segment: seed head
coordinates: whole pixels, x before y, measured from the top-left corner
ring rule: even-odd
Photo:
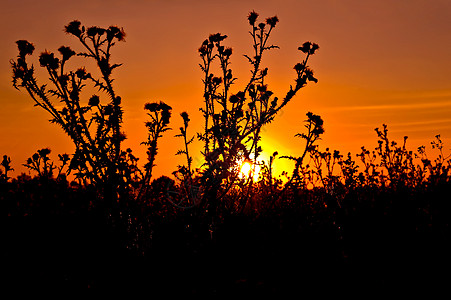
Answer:
[[[71,34],[75,36],[80,37],[82,33],[82,31],[80,28],[81,22],[77,20],[75,20],[69,23],[69,24],[65,26],[65,32],[69,34]]]
[[[31,55],[33,52],[35,48],[33,44],[25,40],[17,40],[16,43],[18,47],[19,51],[19,55],[20,57],[24,57],[27,55]]]
[[[62,46],[58,49],[58,50],[62,56],[64,61],[68,60],[69,58],[76,54],[70,47]]]
[[[54,57],[54,53],[51,53],[46,51],[42,53],[41,54],[39,58],[40,65],[43,67],[47,67],[53,70],[54,70],[58,69],[59,65],[59,59]]]
[[[276,25],[279,21],[278,17],[276,16],[271,17],[266,19],[266,24],[267,24],[271,27],[275,27]]]
[[[249,13],[248,18],[249,24],[253,26],[255,23],[259,15],[259,14],[254,11],[253,11]]]

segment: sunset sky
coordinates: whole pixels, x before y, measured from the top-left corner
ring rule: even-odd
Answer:
[[[34,64],[38,67],[37,55],[44,50],[55,51],[63,44],[77,49],[78,45],[74,37],[64,34],[63,27],[73,20],[79,20],[84,25],[106,27],[113,25],[123,27],[127,35],[125,43],[119,43],[113,50],[113,60],[124,65],[115,72],[115,86],[124,106],[124,129],[128,137],[123,147],[131,147],[144,162],[146,149],[140,143],[146,139],[144,103],[163,100],[173,107],[172,130],[161,140],[155,176],[170,174],[181,161],[173,155],[182,145],[181,140],[174,137],[182,123],[179,113],[186,110],[191,116],[190,135],[202,130],[198,108],[202,106],[202,83],[197,49],[208,34],[219,32],[229,36],[225,43],[233,48],[232,65],[237,80],[236,91],[247,81],[250,67],[243,55],[252,53],[247,14],[254,9],[262,19],[276,15],[280,20],[272,36],[272,43],[281,47],[268,53],[263,62],[269,69],[269,87],[280,98],[284,96],[295,76],[293,66],[302,59],[297,47],[306,41],[317,42],[321,49],[308,61],[319,81],[301,90],[294,99],[268,127],[264,129],[262,146],[267,156],[276,150],[282,155],[298,155],[303,143],[293,135],[302,131],[306,112],[310,111],[323,117],[326,131],[319,146],[356,154],[364,144],[369,150],[377,146],[377,138],[374,128],[387,124],[391,138],[401,142],[404,135],[409,136],[408,147],[413,150],[422,145],[429,146],[435,135],[441,134],[447,154],[451,151],[451,0],[381,0],[373,1],[351,0],[323,0],[313,1],[295,0],[261,1],[239,0],[218,1],[212,0],[162,0],[110,1],[90,0],[66,1],[0,0],[0,27],[2,40],[0,46],[0,155],[8,154],[17,173],[26,170],[21,165],[38,149],[48,147],[52,149],[52,158],[56,158],[58,153],[72,153],[73,146],[60,128],[49,123],[49,115],[43,110],[36,108],[26,92],[12,88],[10,60],[17,56],[16,40],[25,39],[35,44]],[[194,163],[198,163],[201,157],[193,148]]]

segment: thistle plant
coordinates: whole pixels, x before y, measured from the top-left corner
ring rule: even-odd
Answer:
[[[359,167],[357,163],[352,158],[352,156],[350,152],[348,152],[345,160],[341,156],[338,162],[338,163],[341,169],[341,174],[342,180],[345,186],[348,191],[354,189],[358,186],[359,182],[358,169]]]
[[[394,186],[405,185],[410,182],[411,182],[414,177],[414,173],[409,171],[414,170],[415,166],[413,162],[413,152],[406,149],[406,142],[408,138],[407,136],[404,137],[402,146],[398,146],[397,141],[389,141],[387,125],[383,123],[383,129],[376,128],[375,130],[379,138],[378,143],[378,147],[376,148],[381,160],[381,167],[385,168],[387,172],[387,178],[390,184]]]
[[[421,159],[422,163],[422,167],[418,165],[420,179],[425,179],[428,174],[429,184],[435,185],[442,181],[446,181],[449,173],[451,169],[451,154],[446,156],[443,151],[444,145],[440,135],[436,135],[434,140],[430,143],[432,148],[439,152],[434,160],[429,159],[426,152],[426,147],[422,146],[418,148],[418,154]]]
[[[187,135],[187,131],[190,120],[189,116],[187,112],[183,112],[179,115],[183,118],[183,127],[179,127],[180,133],[174,136],[183,138],[184,149],[181,149],[177,151],[176,155],[184,155],[186,158],[186,162],[187,162],[186,166],[182,165],[179,165],[176,174],[180,174],[182,176],[181,180],[185,182],[188,181],[191,185],[191,179],[193,175],[192,165],[193,159],[191,155],[190,157],[189,150],[189,146],[194,140],[194,136],[190,138]]]
[[[124,41],[125,34],[122,28],[114,26],[108,28],[90,27],[86,28],[78,21],[72,21],[65,28],[66,33],[76,38],[81,45],[83,50],[77,53],[69,47],[65,46],[60,47],[57,54],[46,50],[39,55],[39,65],[48,72],[49,84],[41,84],[36,77],[34,65],[28,62],[28,57],[32,55],[35,49],[33,44],[24,40],[17,41],[19,54],[16,60],[11,61],[13,73],[13,86],[18,89],[25,89],[37,106],[48,112],[51,117],[50,122],[57,124],[64,130],[75,146],[75,152],[71,161],[69,171],[77,170],[77,174],[90,182],[102,185],[111,191],[107,192],[111,197],[116,198],[114,188],[120,184],[119,174],[121,165],[121,143],[125,138],[125,134],[121,132],[122,116],[121,97],[117,95],[113,85],[112,72],[121,65],[113,63],[111,59],[111,51],[117,42]],[[67,62],[77,56],[94,62],[100,75],[96,77],[83,66],[69,71]],[[94,94],[84,96],[88,85],[98,89],[100,95]]]
[[[370,186],[377,186],[379,183],[379,178],[380,174],[378,170],[379,165],[376,161],[377,157],[376,149],[371,152],[362,145],[360,154],[355,155],[360,158],[362,164],[364,169],[362,173],[364,177],[364,184]]]
[[[318,145],[315,145],[313,150],[311,152],[312,163],[314,168],[314,173],[318,176],[322,186],[323,186],[328,194],[334,194],[335,189],[339,182],[339,176],[334,174],[335,168],[342,157],[338,150],[334,150],[333,154],[328,147],[324,152],[318,150]]]
[[[48,148],[44,148],[39,150],[29,158],[27,160],[26,164],[22,164],[29,169],[37,172],[39,177],[52,177],[53,173],[53,172],[56,168],[56,166],[54,166],[53,162],[50,161],[49,155],[52,151]]]
[[[137,198],[140,199],[141,197],[146,191],[152,176],[152,172],[154,165],[155,159],[158,152],[158,139],[161,138],[163,133],[172,129],[168,127],[170,120],[172,107],[161,101],[160,102],[146,103],[144,109],[149,112],[146,114],[150,117],[150,121],[146,122],[145,125],[148,130],[148,136],[147,141],[141,143],[147,146],[147,162],[144,167],[145,173],[142,179],[141,186],[139,193]]]
[[[282,156],[281,158],[289,159],[295,162],[295,166],[291,177],[289,181],[287,182],[286,187],[290,186],[293,183],[297,183],[304,182],[304,188],[305,186],[305,174],[304,170],[310,166],[303,166],[304,159],[306,158],[307,154],[315,152],[316,147],[315,143],[320,139],[320,137],[324,132],[324,122],[320,116],[309,112],[306,114],[307,118],[304,126],[307,130],[307,133],[299,133],[294,136],[305,140],[305,146],[301,156],[297,157],[291,156]]]
[[[10,177],[8,177],[8,172],[10,171],[14,171],[14,170],[11,165],[11,159],[9,156],[5,155],[3,155],[3,157],[2,161],[0,165],[2,166],[4,170],[4,175],[1,171],[1,168],[0,171],[0,181],[2,181],[7,182]]]
[[[65,153],[66,154],[58,154],[58,158],[61,163],[61,164],[58,168],[58,172],[57,177],[61,176],[63,174],[63,170],[65,166],[67,166],[70,159],[69,155]]]
[[[262,67],[263,55],[268,51],[279,47],[269,43],[270,36],[279,20],[276,16],[268,18],[263,22],[257,22],[259,15],[253,11],[248,16],[248,20],[251,27],[250,34],[252,39],[253,55],[245,55],[251,66],[251,76],[245,85],[237,91],[231,92],[236,80],[230,67],[233,49],[224,45],[227,36],[219,33],[210,35],[202,44],[199,49],[199,53],[202,60],[200,67],[203,73],[204,92],[203,97],[205,106],[200,109],[204,117],[204,131],[198,134],[198,138],[202,141],[204,145],[202,153],[205,159],[203,174],[212,190],[212,194],[206,197],[216,201],[232,187],[237,178],[239,170],[237,162],[251,159],[251,153],[255,164],[262,149],[259,144],[262,127],[273,121],[278,112],[290,102],[299,90],[310,81],[317,82],[312,70],[307,66],[308,59],[320,48],[315,43],[307,42],[298,48],[305,56],[302,61],[293,67],[296,73],[295,86],[291,85],[281,102],[268,87],[266,80],[268,73],[268,68]],[[219,75],[212,74],[215,64],[219,65]]]

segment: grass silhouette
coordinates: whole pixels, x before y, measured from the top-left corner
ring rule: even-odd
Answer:
[[[267,69],[262,66],[264,53],[278,47],[268,42],[279,20],[275,16],[258,23],[259,15],[253,11],[247,15],[254,54],[245,56],[250,64],[251,76],[242,89],[233,91],[235,78],[230,67],[231,48],[224,45],[227,36],[216,32],[204,40],[198,50],[203,74],[203,130],[195,135],[188,133],[190,118],[187,112],[182,112],[183,125],[176,134],[184,146],[174,154],[185,156],[186,163],[173,172],[174,177],[152,178],[152,171],[158,152],[158,141],[170,128],[172,107],[163,102],[146,103],[144,107],[147,113],[147,161],[141,169],[131,149],[120,149],[123,140],[121,99],[113,87],[112,73],[120,64],[112,64],[111,51],[117,41],[124,41],[125,31],[114,26],[108,28],[84,27],[77,20],[67,24],[65,31],[76,38],[86,52],[77,53],[66,46],[59,47],[59,55],[45,51],[39,57],[39,65],[48,72],[50,84],[38,84],[34,66],[26,60],[34,53],[34,45],[24,39],[17,42],[19,55],[12,63],[14,87],[27,91],[35,105],[49,112],[52,122],[61,126],[76,147],[73,154],[60,154],[58,164],[49,159],[50,148],[39,149],[24,164],[34,175],[22,174],[13,179],[7,175],[13,168],[13,161],[5,154],[0,167],[0,196],[3,250],[8,262],[4,270],[10,276],[4,281],[11,286],[50,286],[114,288],[145,288],[152,293],[211,294],[280,294],[327,288],[332,290],[381,289],[392,287],[408,288],[416,285],[444,287],[450,276],[441,272],[449,267],[450,174],[451,156],[446,156],[440,136],[436,136],[430,146],[440,154],[433,160],[426,154],[430,149],[423,146],[414,151],[408,150],[406,136],[401,145],[389,139],[387,125],[375,129],[379,145],[372,152],[363,146],[360,153],[343,155],[338,150],[320,149],[319,141],[324,131],[324,119],[311,112],[306,113],[305,131],[295,135],[306,144],[294,155],[284,155],[274,152],[268,162],[259,160],[261,132],[308,82],[318,82],[307,63],[320,46],[306,41],[298,49],[306,57],[294,66],[295,80],[280,101],[266,84]],[[67,71],[64,64],[74,55],[94,61],[99,75],[96,79],[84,66]],[[272,167],[275,159],[289,159],[295,162],[294,170],[285,170],[286,181],[274,177]],[[202,142],[203,166],[193,169],[190,146],[195,138]],[[242,162],[258,164],[261,169],[257,181],[252,174],[240,176]],[[97,88],[100,95],[83,94],[87,85]],[[219,64],[219,74],[213,74],[214,64]]]

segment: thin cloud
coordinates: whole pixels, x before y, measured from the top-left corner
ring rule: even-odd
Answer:
[[[436,108],[451,107],[451,100],[446,101],[435,102],[417,103],[409,103],[403,104],[395,103],[391,104],[373,105],[362,105],[352,106],[334,107],[330,109],[338,111],[360,111],[389,110],[393,110],[400,109],[398,110],[413,109],[421,109]]]
[[[430,120],[419,121],[407,122],[403,122],[391,124],[394,126],[399,126],[399,127],[403,126],[407,127],[414,126],[424,126],[442,124],[449,124],[447,127],[451,126],[451,118],[447,118],[449,119]]]
[[[411,99],[411,100],[418,99],[441,99],[445,98],[447,99],[451,98],[451,90],[436,90],[434,91],[429,91],[411,92],[397,93],[393,93],[390,97],[390,99],[404,99],[402,100]]]

